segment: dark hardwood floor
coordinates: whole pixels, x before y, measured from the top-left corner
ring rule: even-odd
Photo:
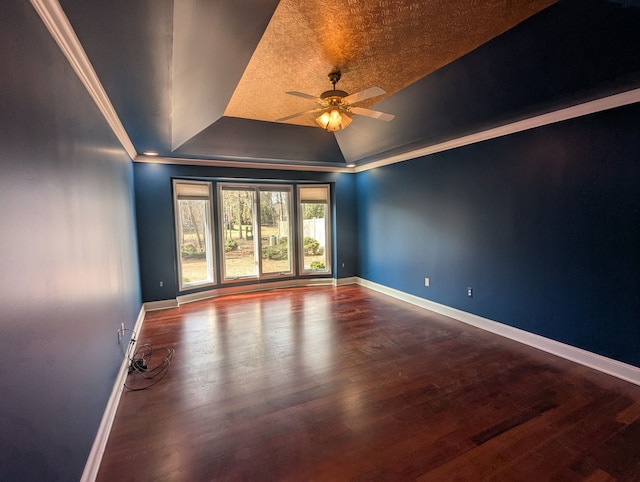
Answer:
[[[158,363],[168,347],[176,348],[166,378],[146,391],[124,391],[98,477],[99,481],[182,481],[433,480],[575,481],[640,480],[640,387],[357,286],[300,288],[223,297],[147,314],[139,343],[150,343],[155,351],[150,365]]]

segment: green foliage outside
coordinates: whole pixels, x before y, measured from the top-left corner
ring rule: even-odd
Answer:
[[[228,238],[225,242],[225,251],[227,252],[237,250],[239,245],[237,241],[231,238]]]
[[[192,243],[188,243],[181,246],[181,255],[183,259],[201,259],[206,257],[206,252],[202,249],[198,249]]]
[[[288,250],[288,246],[287,237],[283,236],[279,241],[279,244],[272,246],[262,246],[262,255],[263,259],[276,260],[284,260],[288,259],[289,254]]]
[[[322,270],[326,269],[325,263],[321,261],[312,261],[310,265],[310,269],[313,270]]]
[[[317,255],[322,254],[323,251],[321,247],[319,242],[315,239],[308,236],[304,238],[304,253],[307,255]]]
[[[303,219],[311,219],[316,218],[321,219],[325,217],[325,203],[303,203]]]
[[[263,259],[276,260],[283,260],[288,259],[288,249],[286,245],[279,244],[274,246],[264,246],[262,249],[262,253]]]

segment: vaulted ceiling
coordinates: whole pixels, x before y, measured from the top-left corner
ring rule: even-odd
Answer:
[[[566,75],[569,68],[559,68],[558,73],[542,73],[525,57],[529,52],[534,60],[556,55],[543,49],[558,48],[562,54],[552,60],[560,66],[563,56],[572,55],[573,43],[588,35],[587,27],[560,26],[575,10],[576,1],[552,6],[557,0],[193,0],[60,0],[60,4],[137,152],[155,151],[168,160],[196,162],[225,161],[323,167],[342,167],[348,164],[363,165],[374,160],[517,118],[566,101],[576,89],[588,96],[590,89],[612,79],[595,75],[583,83],[554,79]],[[333,133],[318,128],[311,113],[278,123],[277,118],[316,107],[313,100],[285,94],[294,90],[316,96],[331,87],[326,75],[337,67],[343,73],[338,88],[353,93],[377,85],[387,92],[360,104],[396,115],[391,123],[358,116],[347,129]],[[510,44],[521,42],[520,48],[539,49],[502,55]],[[521,39],[528,27],[538,38],[522,43]],[[576,79],[588,68],[588,58],[577,66]],[[518,87],[525,78],[532,82],[529,90]],[[504,38],[516,28],[523,32],[518,37]],[[589,13],[589,22],[595,22],[599,12]],[[612,2],[585,0],[593,6]],[[533,85],[541,80],[553,85]],[[626,56],[617,63],[629,63]],[[615,79],[629,74],[618,72]],[[525,106],[536,105],[531,113]],[[451,107],[452,115],[442,116]]]

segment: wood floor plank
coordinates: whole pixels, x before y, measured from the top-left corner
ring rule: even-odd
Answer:
[[[152,367],[160,362],[170,347],[175,350],[168,373],[158,384],[144,391],[124,391],[99,472],[97,480],[203,480],[294,480],[640,480],[640,387],[357,286],[288,289],[222,297],[147,314],[139,342],[153,346]],[[127,384],[144,386],[145,381],[128,379]]]

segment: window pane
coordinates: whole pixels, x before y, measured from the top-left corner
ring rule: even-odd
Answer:
[[[260,227],[262,262],[262,274],[288,274],[292,272],[291,262],[290,235],[290,207],[291,191],[268,191],[260,190]]]
[[[223,267],[225,279],[257,276],[257,262],[254,218],[255,190],[225,186],[221,190],[222,236],[224,251]]]
[[[329,273],[331,264],[329,234],[329,186],[316,186],[314,187],[300,187],[300,208],[302,227],[302,262],[303,272],[322,272]]]
[[[211,208],[208,194],[210,186],[206,184],[176,184],[175,188],[176,196],[181,192],[193,187],[200,191],[198,199],[191,199],[187,196],[181,196],[176,202],[178,244],[180,267],[180,289],[187,288],[192,286],[211,283],[214,281],[213,268],[213,253],[211,239]]]

